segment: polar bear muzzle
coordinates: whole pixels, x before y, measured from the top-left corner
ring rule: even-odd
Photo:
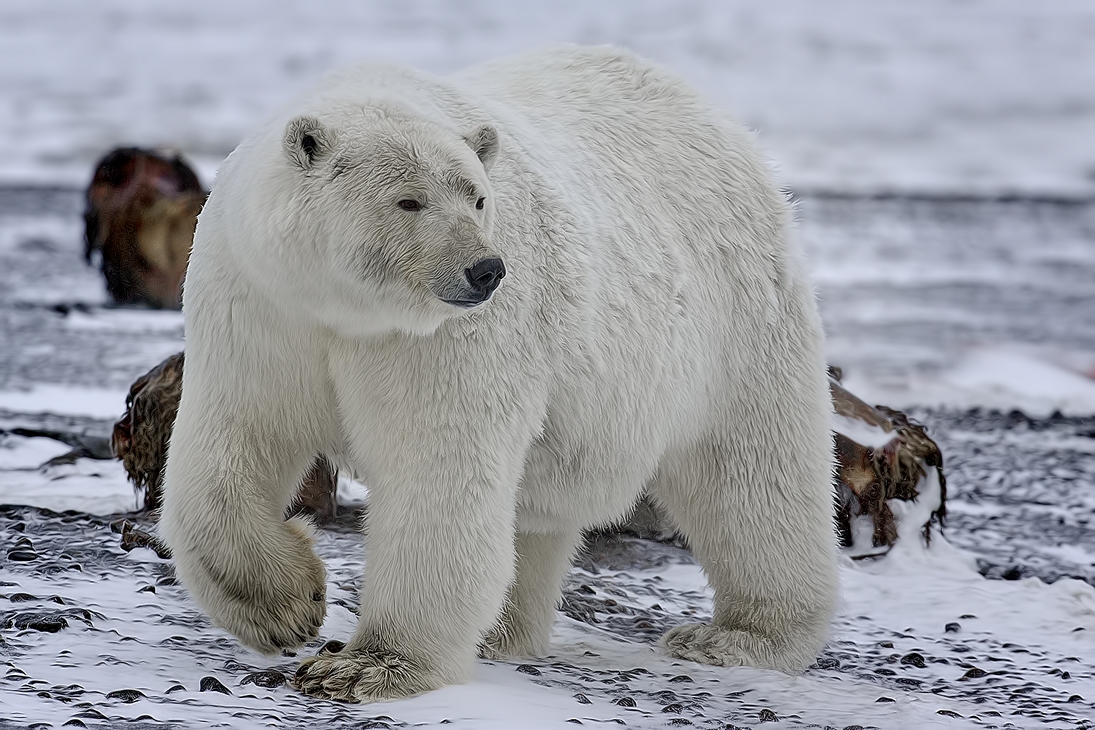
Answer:
[[[459,307],[470,308],[486,301],[497,288],[506,273],[506,269],[503,260],[497,257],[483,258],[471,266],[465,269],[464,273],[467,285],[462,287],[458,295],[452,298],[444,298],[445,302]]]

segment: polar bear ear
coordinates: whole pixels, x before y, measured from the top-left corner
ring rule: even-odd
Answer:
[[[285,151],[290,160],[303,170],[309,170],[333,148],[333,134],[327,130],[317,118],[310,116],[300,116],[290,121],[286,126],[283,142]]]
[[[464,136],[465,140],[481,161],[485,169],[489,170],[495,159],[499,146],[497,129],[488,124],[482,124]]]

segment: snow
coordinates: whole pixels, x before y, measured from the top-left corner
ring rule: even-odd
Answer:
[[[901,538],[884,558],[841,561],[842,602],[820,665],[794,677],[748,668],[717,668],[670,660],[654,645],[658,631],[709,616],[712,596],[698,565],[670,547],[648,547],[624,569],[582,562],[568,577],[567,600],[592,600],[596,624],[559,613],[549,659],[478,663],[472,682],[399,702],[350,707],[310,700],[289,689],[240,684],[249,671],[275,669],[291,675],[295,659],[256,656],[207,621],[171,575],[171,565],[144,548],[124,553],[107,523],[138,504],[119,462],[64,458],[69,445],[12,431],[26,427],[103,434],[121,413],[131,380],[183,346],[181,314],[109,307],[99,275],[83,265],[79,196],[47,186],[83,187],[98,156],[119,144],[173,144],[196,162],[205,183],[246,131],[322,73],[359,58],[385,57],[439,72],[556,41],[624,44],[673,68],[753,128],[799,198],[800,235],[811,258],[834,363],[844,367],[846,387],[869,402],[908,407],[1020,409],[1032,416],[1095,414],[1095,207],[1095,177],[1095,5],[1083,0],[924,0],[919,3],[606,0],[505,3],[494,0],[323,3],[195,0],[179,6],[128,0],[46,0],[0,5],[0,490],[0,546],[5,554],[26,537],[41,557],[30,563],[0,561],[0,624],[20,612],[72,611],[62,632],[0,629],[0,729],[81,718],[90,727],[159,722],[188,727],[347,727],[364,724],[467,728],[557,728],[574,719],[593,726],[664,727],[675,717],[699,726],[1052,727],[1088,727],[1095,714],[1095,588],[1069,575],[1095,580],[1092,528],[1095,443],[1082,425],[1018,427],[959,414],[939,419],[950,479],[950,540],[935,533],[928,548],[917,533],[939,497],[933,474],[916,503],[894,504]],[[329,607],[323,640],[349,636],[363,554],[355,536],[324,531],[317,540],[329,570]],[[343,476],[338,498],[349,505],[367,503],[367,488]],[[1052,579],[988,580],[1010,565]],[[995,197],[1018,193],[1045,201],[949,200],[952,195]],[[233,694],[199,691],[206,676],[219,677]],[[145,693],[131,704],[107,694],[127,687]],[[871,197],[893,192],[922,194],[923,200]],[[961,679],[972,666],[989,674]]]
[[[413,0],[397,3],[336,0],[317,8],[304,0],[282,1],[274,8],[260,0],[195,0],[179,7],[131,0],[49,0],[0,5],[0,180],[85,185],[94,159],[118,144],[173,144],[198,161],[206,179],[246,131],[288,98],[333,68],[367,57],[394,59],[438,73],[552,42],[619,43],[670,66],[758,131],[792,187],[800,190],[972,192],[1091,196],[1095,187],[1095,7],[1085,0],[1034,3],[1023,0],[925,0],[915,3],[792,0],[775,6],[762,0],[629,0],[528,2]]]
[[[126,391],[87,388],[48,384],[39,384],[26,391],[0,391],[0,409],[86,416],[94,418],[119,418],[125,410]]]

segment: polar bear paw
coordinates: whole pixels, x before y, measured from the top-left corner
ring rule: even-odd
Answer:
[[[523,636],[497,625],[482,639],[479,645],[478,652],[480,658],[490,660],[503,660],[508,658],[534,656],[540,653],[538,643],[528,636]]]
[[[201,594],[202,601],[217,624],[231,632],[244,644],[268,655],[299,647],[317,636],[326,614],[324,565],[312,548],[311,526],[306,521],[294,519],[278,525],[279,533],[272,544],[264,548],[261,565],[248,562],[224,563],[223,556],[201,555],[196,560],[198,570],[194,581],[187,581],[193,592]]]
[[[395,652],[378,650],[351,651],[346,650],[337,654],[322,653],[301,662],[292,681],[293,686],[305,694],[321,699],[337,700],[351,703],[370,702],[403,698],[438,688],[442,684],[428,681],[427,674],[419,664]]]
[[[662,643],[667,653],[674,657],[716,666],[748,666],[778,670],[789,673],[801,671],[811,662],[813,658],[801,658],[788,651],[777,646],[771,639],[743,630],[723,628],[710,624],[688,624],[672,629],[663,636]]]

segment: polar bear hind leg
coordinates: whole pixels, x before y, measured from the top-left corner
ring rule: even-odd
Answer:
[[[489,659],[541,655],[546,651],[560,598],[562,581],[570,567],[580,536],[575,530],[547,534],[526,532],[518,532],[516,536],[517,563],[515,581],[510,587],[502,612],[496,624],[484,638],[480,646],[480,656]]]
[[[668,631],[661,642],[671,656],[713,665],[761,667],[788,672],[800,671],[812,664],[826,640],[836,596],[837,583],[831,519],[832,506],[824,455],[783,452],[778,440],[758,440],[742,420],[732,436],[710,439],[687,451],[666,456],[649,490],[687,537],[715,592],[713,623],[684,625]]]

